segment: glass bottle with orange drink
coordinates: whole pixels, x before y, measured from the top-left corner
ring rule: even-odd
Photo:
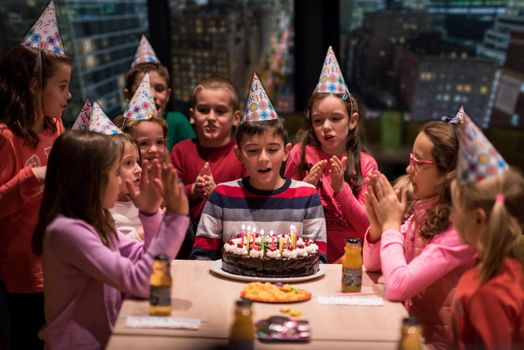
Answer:
[[[255,329],[253,321],[252,302],[248,300],[238,300],[236,303],[235,314],[235,318],[230,331],[229,343],[228,350],[250,350],[254,349]]]
[[[358,238],[348,238],[346,242],[344,250],[345,252],[342,261],[342,282],[341,286],[342,292],[361,292],[362,274],[362,267],[363,263],[362,256],[362,249],[361,240]]]
[[[170,270],[170,260],[168,256],[164,255],[159,255],[154,257],[153,268],[150,280],[150,299],[149,314],[152,316],[171,316],[171,294],[172,280]]]
[[[422,325],[419,319],[415,317],[408,317],[403,319],[401,330],[401,337],[400,341],[398,345],[398,350],[425,350]]]

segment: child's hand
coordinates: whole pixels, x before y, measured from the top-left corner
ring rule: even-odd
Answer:
[[[144,160],[142,166],[142,172],[140,185],[138,190],[135,189],[131,180],[127,180],[126,184],[130,197],[137,208],[141,211],[147,214],[154,214],[159,209],[162,202],[162,197],[160,192],[155,184],[155,181],[160,179],[160,174],[161,170],[159,161],[156,159],[152,161]]]
[[[339,157],[333,156],[330,160],[331,167],[329,171],[329,174],[331,178],[331,185],[336,195],[337,194],[342,191],[346,183],[344,179],[344,175],[347,159],[347,157],[343,157],[340,161]]]
[[[204,191],[204,196],[208,197],[214,190],[216,186],[216,184],[212,175],[205,175],[203,176],[204,180],[205,184],[204,183],[204,188],[203,193]]]
[[[368,190],[370,201],[376,216],[377,221],[381,224],[383,230],[392,229],[399,230],[407,205],[407,195],[406,191],[402,191],[401,198],[400,200],[387,179],[384,175],[381,174],[376,176],[376,180],[372,182],[374,184]]]
[[[186,197],[183,184],[179,180],[176,172],[173,166],[171,164],[163,166],[161,179],[159,178],[155,178],[155,184],[157,188],[162,194],[167,210],[182,215],[188,215],[189,211],[189,207],[188,198]]]
[[[210,167],[208,162],[206,162],[199,172],[191,189],[191,195],[193,199],[200,199],[208,196],[214,189],[216,185],[214,181]]]
[[[368,233],[368,237],[371,242],[377,242],[381,237],[382,231],[382,226],[378,220],[375,213],[373,206],[371,202],[371,195],[375,194],[370,192],[374,191],[375,182],[377,178],[380,174],[378,173],[374,173],[367,178],[365,182],[367,187],[367,190],[365,202],[366,209],[370,225]]]
[[[322,176],[325,167],[327,163],[327,160],[321,160],[313,165],[309,172],[303,180],[305,182],[307,182],[315,186],[317,186],[318,182]]]

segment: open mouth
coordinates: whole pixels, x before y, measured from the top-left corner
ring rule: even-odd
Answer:
[[[265,174],[270,172],[271,170],[271,168],[263,168],[256,170],[260,173]]]
[[[335,140],[335,136],[328,134],[329,135],[325,135],[324,138],[327,141],[333,141]]]
[[[157,104],[155,104],[156,110],[159,111],[161,110],[161,105]]]

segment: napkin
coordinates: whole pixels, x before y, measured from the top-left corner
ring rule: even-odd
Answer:
[[[126,326],[132,328],[163,328],[186,329],[192,329],[196,330],[199,329],[202,321],[198,319],[175,317],[166,317],[144,316],[130,316],[126,318]]]

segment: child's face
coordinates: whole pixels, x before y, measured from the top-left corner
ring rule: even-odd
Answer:
[[[282,137],[273,135],[272,130],[265,130],[263,134],[251,136],[246,135],[242,138],[241,143],[236,150],[236,154],[245,167],[250,178],[250,184],[255,188],[261,190],[273,190],[281,186],[282,179],[280,175],[280,171],[283,161],[286,161],[292,144],[284,145]]]
[[[234,111],[231,102],[231,91],[225,88],[215,89],[210,89],[202,88],[197,94],[195,107],[189,109],[191,123],[195,125],[195,129],[199,143],[205,147],[218,147],[226,145],[230,142],[232,128],[238,124],[240,115],[240,111]]]
[[[158,117],[163,117],[166,110],[166,106],[169,101],[171,90],[168,85],[168,82],[156,71],[149,71],[150,82],[151,86],[151,91],[155,102],[156,110],[157,108]],[[141,73],[137,74],[135,83],[133,86],[133,90],[129,97],[130,99],[138,87],[145,74]]]
[[[60,63],[58,65],[56,73],[48,79],[45,88],[42,90],[40,99],[42,102],[43,114],[46,116],[60,119],[69,101],[72,97],[69,88],[72,68],[69,64]]]
[[[119,175],[120,161],[118,158],[111,166],[108,175],[108,179],[106,187],[103,193],[102,206],[105,209],[109,209],[113,207],[118,199],[121,185],[123,181]]]
[[[411,159],[406,171],[410,178],[413,188],[413,198],[417,200],[432,197],[440,193],[440,186],[445,177],[437,169],[432,153],[434,146],[429,137],[424,132],[420,132],[414,142],[412,151],[413,159]],[[433,164],[422,164],[421,161],[433,162]]]
[[[345,104],[341,99],[332,95],[317,101],[312,107],[310,118],[315,135],[320,144],[322,151],[331,155],[342,155],[346,153],[346,145],[349,131],[355,128],[358,122],[359,117],[358,113],[354,113],[350,120]]]
[[[474,240],[475,234],[478,228],[475,224],[475,217],[474,213],[466,211],[460,203],[459,196],[459,189],[455,179],[451,185],[451,192],[452,206],[451,221],[457,231],[462,242],[466,244],[474,245]]]
[[[138,123],[133,129],[133,136],[138,142],[142,159],[153,160],[158,159],[162,165],[164,160],[165,150],[165,141],[162,127],[155,122],[145,120]]]
[[[124,147],[124,153],[122,157],[120,168],[120,175],[122,182],[120,189],[120,194],[128,194],[128,190],[126,184],[127,180],[131,181],[135,190],[138,190],[140,183],[141,174],[142,170],[138,163],[139,159],[138,151],[134,144],[127,142]]]

